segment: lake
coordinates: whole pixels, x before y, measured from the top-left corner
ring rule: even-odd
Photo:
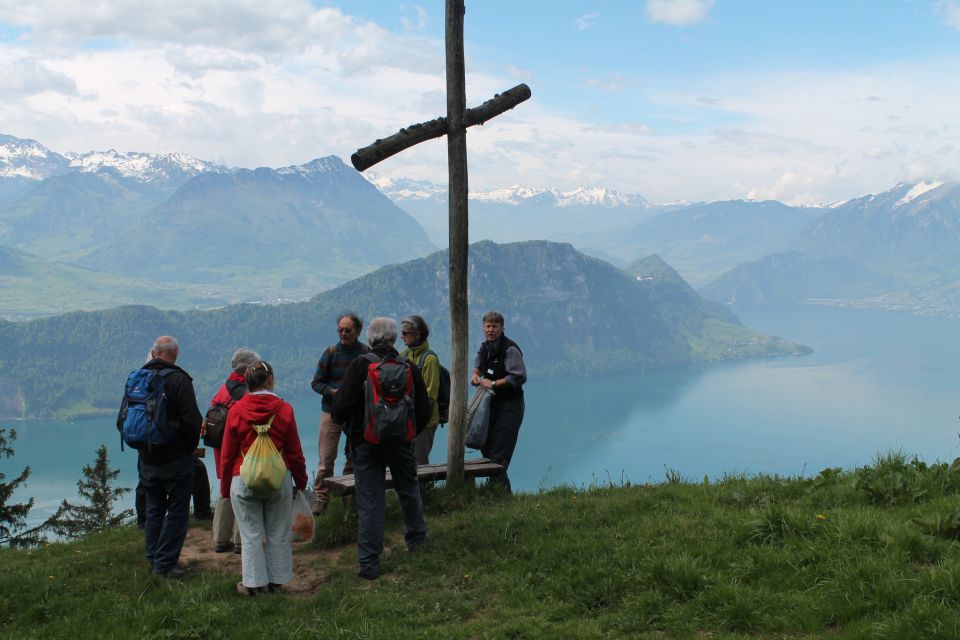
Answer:
[[[666,371],[559,380],[532,380],[526,387],[527,410],[510,474],[515,491],[533,491],[562,484],[582,486],[592,483],[663,481],[668,471],[696,481],[740,472],[811,476],[828,467],[852,468],[870,463],[876,454],[897,449],[931,462],[952,460],[959,455],[960,412],[954,386],[960,378],[960,320],[827,307],[804,306],[785,309],[741,309],[736,312],[748,327],[813,347],[814,354],[728,363]],[[67,422],[48,421],[7,422],[0,425],[18,430],[14,458],[0,461],[0,468],[8,480],[30,465],[32,476],[14,498],[35,497],[30,522],[38,522],[54,511],[63,498],[77,503],[76,485],[84,465],[92,464],[100,443],[108,446],[112,466],[121,470],[118,486],[136,486],[136,452],[121,450],[112,418]],[[288,381],[279,380],[278,391],[294,405],[310,472],[316,469],[319,396],[290,393]],[[431,462],[446,459],[445,429],[439,431]],[[206,460],[212,479],[212,456]]]

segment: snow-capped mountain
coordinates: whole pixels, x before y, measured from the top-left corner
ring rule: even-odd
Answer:
[[[38,181],[68,171],[69,159],[51,150],[34,140],[17,138],[13,136],[0,134],[0,177]]]
[[[71,153],[66,155],[70,158],[70,168],[86,172],[95,172],[103,168],[112,168],[124,176],[143,183],[149,183],[186,177],[209,171],[216,172],[227,171],[225,167],[201,160],[182,153],[156,154],[136,152],[120,152],[112,149],[105,151],[93,151],[85,153]]]
[[[614,208],[625,208],[648,209],[651,205],[642,196],[635,194],[627,194],[603,187],[591,187],[581,186],[569,191],[563,191],[553,188],[539,189],[516,185],[485,191],[472,191],[468,194],[469,200],[480,203],[511,205],[522,205],[533,202],[543,205],[558,207],[571,207],[596,206]],[[403,201],[435,199],[445,200],[447,191],[446,186],[424,181],[391,178],[373,173],[364,174],[367,179],[389,197],[399,204]]]
[[[382,192],[396,202],[407,200],[426,200],[431,199],[446,200],[447,185],[440,185],[427,181],[399,178],[393,178],[381,175],[374,172],[364,172],[362,175]]]
[[[121,175],[141,183],[151,183],[171,181],[176,183],[203,172],[221,172],[229,170],[221,165],[197,159],[182,153],[157,154],[136,152],[120,152],[112,150],[103,151],[56,153],[34,140],[0,134],[0,178],[15,179],[28,182],[37,182],[73,171],[93,173],[105,168],[113,169]]]

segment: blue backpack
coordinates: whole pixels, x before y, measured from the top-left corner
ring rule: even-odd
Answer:
[[[120,417],[122,421],[122,441],[134,449],[149,449],[153,446],[166,444],[174,438],[175,429],[170,428],[167,419],[167,401],[164,377],[175,370],[170,368],[160,370],[142,368],[132,371],[129,375],[126,383],[123,404]]]

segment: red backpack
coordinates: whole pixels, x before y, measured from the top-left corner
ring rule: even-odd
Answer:
[[[374,353],[361,356],[369,361],[365,385],[364,439],[371,444],[409,442],[415,438],[416,432],[413,397],[414,389],[412,368],[409,362],[402,358],[390,354],[379,361]]]

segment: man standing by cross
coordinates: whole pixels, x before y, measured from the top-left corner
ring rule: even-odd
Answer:
[[[445,25],[447,104],[447,116],[405,128],[396,134],[357,151],[351,158],[354,167],[361,172],[382,160],[423,141],[446,135],[448,148],[449,241],[449,279],[451,326],[451,391],[447,470],[447,483],[458,484],[463,482],[464,444],[467,374],[470,365],[467,354],[468,330],[467,278],[468,260],[468,232],[466,128],[484,122],[510,109],[531,96],[528,85],[521,84],[489,100],[479,107],[467,111],[466,104],[463,34],[464,0],[445,0]]]

